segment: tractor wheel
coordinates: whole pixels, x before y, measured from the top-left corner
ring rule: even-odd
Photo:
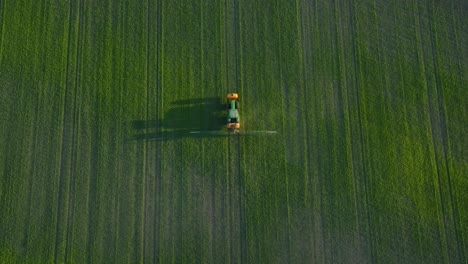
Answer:
[[[235,109],[239,109],[239,103],[237,100],[235,103]]]

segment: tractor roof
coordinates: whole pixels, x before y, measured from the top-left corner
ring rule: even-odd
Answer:
[[[228,117],[231,118],[237,118],[238,116],[238,111],[235,109],[229,109],[228,112]]]

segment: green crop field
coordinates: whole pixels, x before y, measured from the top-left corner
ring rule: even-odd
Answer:
[[[0,0],[0,263],[416,263],[466,263],[468,256],[468,3],[462,0],[175,0],[169,1],[93,0]],[[189,134],[194,130],[218,130],[223,128],[225,93],[238,92],[242,130],[276,130],[274,135],[237,135]]]

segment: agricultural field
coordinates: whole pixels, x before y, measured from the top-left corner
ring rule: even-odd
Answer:
[[[468,102],[468,5],[466,1],[328,0],[148,0],[58,1],[0,0],[0,263],[454,263],[466,263],[468,255],[468,148],[467,144]],[[190,135],[193,130],[223,129],[225,93],[239,93],[242,130],[277,130],[275,135]]]

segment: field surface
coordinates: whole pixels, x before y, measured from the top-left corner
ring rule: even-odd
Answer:
[[[468,101],[468,5],[466,1],[333,0],[183,0],[113,1],[0,0],[0,263],[416,263],[466,263],[468,255]],[[216,130],[222,128],[226,92],[239,92],[242,130],[277,130],[277,135],[190,135],[191,130]]]

